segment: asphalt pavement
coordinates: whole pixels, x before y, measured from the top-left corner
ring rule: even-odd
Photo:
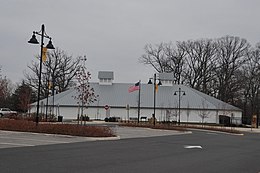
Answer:
[[[165,130],[145,128],[126,127],[120,126],[116,124],[112,124],[111,127],[115,130],[116,137],[108,137],[104,138],[94,137],[81,137],[65,135],[46,134],[38,133],[19,132],[9,131],[0,131],[0,149],[3,148],[21,147],[32,146],[45,145],[60,144],[91,141],[104,140],[114,140],[134,138],[156,137],[160,136],[179,135],[184,135],[192,133],[191,131],[185,132],[181,132],[173,130]],[[241,133],[253,133],[260,134],[260,129],[250,128],[240,128],[236,127],[235,129],[241,131]],[[218,132],[212,132],[215,133],[220,133]]]
[[[107,140],[115,140],[131,138],[137,138],[150,137],[170,135],[178,135],[187,134],[191,132],[181,132],[170,130],[160,130],[145,128],[135,128],[129,127],[113,126],[110,128],[113,128],[117,137],[107,137],[103,138],[99,137],[83,137],[64,135],[47,134],[39,133],[18,132],[12,131],[1,131],[0,129],[0,148],[22,147],[31,146],[45,145],[60,144],[67,143],[84,142],[88,141]]]
[[[168,135],[148,137],[126,138],[119,140],[94,141],[90,142],[86,141],[69,143],[63,143],[52,145],[44,145],[10,148],[0,149],[0,164],[1,172],[6,173],[35,173],[69,173],[73,172],[82,173],[123,173],[141,173],[145,172],[154,173],[167,173],[171,172],[178,173],[187,173],[191,172],[200,173],[260,173],[259,161],[260,155],[260,135],[255,133],[247,133],[242,136],[238,136],[222,133],[193,131],[193,133],[182,135]]]

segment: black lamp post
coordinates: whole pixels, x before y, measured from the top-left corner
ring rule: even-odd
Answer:
[[[260,98],[259,100],[260,94],[259,96],[260,89],[258,89],[257,92],[257,111],[256,109],[257,113],[256,111],[257,115],[257,123],[256,127],[259,128],[259,120],[260,116],[259,118],[260,114],[259,116],[260,112],[259,113],[260,105],[259,107],[260,103]]]
[[[160,79],[157,78],[156,74],[154,74],[153,81],[153,83],[151,79],[153,78],[150,78],[148,84],[153,84],[154,86],[153,85],[154,93],[154,105],[153,110],[154,108],[153,119],[153,123],[155,127],[155,119],[156,105],[156,80],[158,80],[158,84],[157,85],[159,86],[163,84],[161,83]]]
[[[178,108],[178,114],[179,116],[178,121],[178,125],[180,125],[180,105],[181,97],[181,93],[183,95],[187,95],[184,93],[186,92],[180,89],[182,88],[179,88],[179,90],[174,92],[174,95],[177,95],[178,92],[179,100],[178,98],[179,103]]]
[[[51,37],[48,36],[45,31],[45,27],[44,24],[42,24],[41,31],[35,32],[37,31],[33,31],[33,33],[32,37],[28,42],[28,43],[35,44],[39,44],[38,40],[36,39],[36,35],[42,36],[41,37],[41,46],[40,63],[39,80],[38,85],[38,89],[37,104],[37,108],[36,117],[35,122],[36,120],[36,125],[38,125],[39,119],[39,105],[40,97],[41,81],[42,64],[43,50],[44,42],[44,38],[48,38],[49,40],[49,42],[46,47],[48,49],[55,49],[53,45],[52,44]]]

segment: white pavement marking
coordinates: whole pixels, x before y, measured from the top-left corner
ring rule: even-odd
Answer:
[[[184,148],[189,149],[202,149],[202,146],[198,145],[198,146],[184,145]]]
[[[215,135],[220,135],[218,134],[213,132],[209,132],[206,134]]]
[[[36,145],[25,144],[11,143],[0,143],[0,145],[8,145],[21,146],[34,146]]]
[[[52,140],[46,140],[32,139],[24,138],[10,137],[1,137],[0,135],[0,138],[5,139],[14,139],[18,140],[31,141],[40,142],[55,143],[70,143],[68,142],[64,141],[60,141],[54,140],[56,141]]]

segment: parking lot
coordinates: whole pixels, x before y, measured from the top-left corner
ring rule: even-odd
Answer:
[[[86,141],[107,140],[115,140],[131,138],[136,138],[151,137],[158,136],[171,135],[175,135],[184,134],[183,132],[179,132],[171,130],[158,130],[146,128],[142,128],[122,127],[117,126],[113,127],[117,136],[117,137],[102,138],[86,137],[71,136],[65,135],[46,134],[36,133],[20,132],[8,131],[4,131],[0,130],[0,148],[22,147],[31,146],[44,145],[48,145],[66,143],[82,142]]]
[[[10,131],[4,131],[0,130],[0,148],[25,147],[43,145],[47,145],[67,143],[83,142],[87,141],[106,140],[116,140],[134,138],[138,138],[151,137],[171,135],[176,135],[189,134],[192,132],[180,132],[172,130],[164,130],[144,128],[126,127],[119,126],[116,124],[112,124],[111,127],[115,131],[116,137],[105,138],[93,137],[83,137],[64,135],[47,134],[37,133],[20,132]],[[237,130],[241,131],[242,133],[246,132],[247,133],[260,133],[260,129],[242,128],[234,128]]]
[[[89,141],[94,140],[94,138],[80,137],[71,136],[61,135],[46,134],[34,133],[21,132],[5,131],[0,131],[0,148],[22,147],[28,146],[47,145],[65,143],[80,142],[85,141]]]

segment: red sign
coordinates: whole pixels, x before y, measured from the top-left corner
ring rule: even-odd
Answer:
[[[107,106],[106,104],[104,108],[106,109],[104,110],[106,110],[110,109],[109,108],[108,104]]]

